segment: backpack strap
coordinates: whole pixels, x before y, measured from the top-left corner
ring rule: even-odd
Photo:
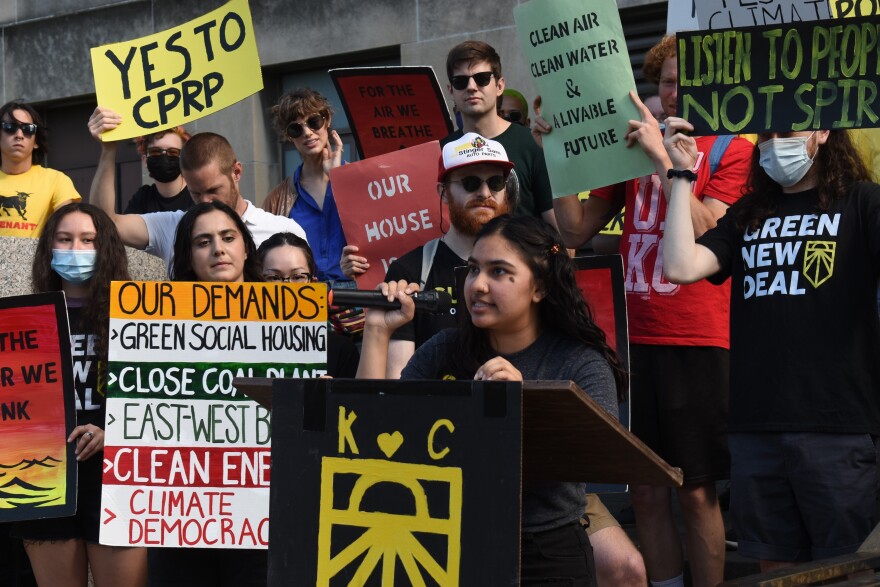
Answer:
[[[423,247],[420,282],[419,283],[420,287],[424,288],[431,270],[440,239],[438,238],[434,238],[427,242]]]
[[[710,175],[714,174],[720,164],[722,158],[728,147],[735,137],[737,135],[719,135],[714,142],[710,150],[709,155]]]

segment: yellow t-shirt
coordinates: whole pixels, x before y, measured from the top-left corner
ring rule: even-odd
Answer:
[[[58,171],[34,164],[27,172],[15,175],[9,175],[0,171],[0,236],[23,237],[36,238],[40,236],[47,218],[61,205],[69,200],[78,201],[82,200],[69,177]]]

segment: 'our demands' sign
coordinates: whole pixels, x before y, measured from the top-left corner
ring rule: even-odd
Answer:
[[[432,142],[335,168],[331,172],[331,181],[347,243],[359,247],[359,255],[366,257],[371,267],[357,279],[359,289],[372,289],[383,280],[389,266],[396,258],[434,238],[441,236],[441,202],[436,189],[440,150],[438,141]]]
[[[880,24],[874,16],[719,31],[702,31],[677,34],[679,68],[678,112],[695,126],[697,133],[702,135],[846,128],[880,127],[880,102],[877,98],[880,75]]]
[[[235,103],[261,90],[263,86],[253,26],[247,0],[232,0],[224,6],[186,24],[135,40],[92,48],[91,53],[98,103],[121,114],[122,122],[117,129],[104,133],[103,140],[119,140],[134,137],[201,118]]]
[[[385,67],[333,69],[328,72],[336,87],[352,129],[361,158],[367,158],[441,139],[454,131],[442,93],[432,66],[415,66],[411,67]]]
[[[518,585],[522,443],[521,420],[522,384],[518,382],[428,381],[369,381],[321,380],[275,382],[273,397],[276,433],[272,454],[274,473],[271,501],[272,526],[269,559],[269,587],[289,586],[293,576],[300,585],[438,585]]]
[[[543,99],[543,116],[554,128],[544,139],[544,149],[554,197],[559,197],[653,173],[653,165],[641,149],[627,149],[624,137],[629,120],[639,116],[628,95],[635,84],[615,0],[599,0],[586,3],[579,0],[534,0],[514,8],[519,38],[537,88]]]
[[[828,0],[699,0],[696,4],[697,21],[700,29],[723,29],[789,23],[825,19],[830,18]]]
[[[233,377],[318,377],[326,373],[327,324],[326,285],[158,282],[112,282],[107,412],[100,543],[111,545],[225,548],[267,548],[271,421],[269,412],[233,387]]]
[[[0,298],[0,463],[2,490],[0,494],[0,522],[55,517],[72,516],[76,510],[77,469],[73,445],[66,440],[76,424],[71,341],[84,353],[85,336],[70,337],[64,295],[59,292],[32,295]],[[77,363],[87,373],[90,367]]]

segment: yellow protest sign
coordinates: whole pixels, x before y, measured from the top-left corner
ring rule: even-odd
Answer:
[[[876,0],[829,0],[829,9],[833,18],[867,16],[871,16],[880,15],[880,3]]]
[[[232,0],[222,7],[180,26],[134,40],[91,48],[91,56],[98,103],[119,113],[123,120],[118,128],[103,134],[103,140],[119,140],[138,136],[198,119],[227,107],[261,90],[263,83],[251,16],[247,0]]]

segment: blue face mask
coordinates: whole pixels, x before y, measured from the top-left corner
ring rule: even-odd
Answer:
[[[759,163],[770,178],[783,187],[790,187],[798,183],[807,173],[811,167],[813,162],[807,151],[807,143],[812,134],[806,137],[777,138],[767,140],[759,144],[760,156]]]
[[[93,250],[68,250],[52,249],[53,256],[51,264],[51,268],[64,280],[74,284],[81,284],[91,279],[95,271],[95,267],[97,251]]]

